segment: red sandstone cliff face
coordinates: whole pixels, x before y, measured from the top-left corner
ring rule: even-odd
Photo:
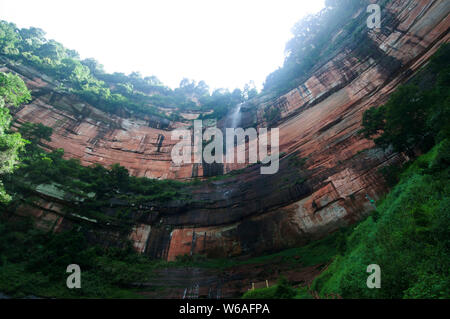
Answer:
[[[80,100],[76,96],[59,92],[56,88],[57,84],[29,68],[7,63],[7,66],[0,69],[2,71],[14,71],[23,77],[28,87],[33,93],[33,101],[29,104],[15,112],[16,126],[24,122],[39,122],[53,128],[52,141],[47,144],[49,149],[64,148],[66,158],[78,158],[84,166],[96,163],[106,166],[118,163],[127,168],[133,176],[163,179],[177,179],[190,178],[192,174],[192,165],[177,165],[172,162],[170,154],[172,147],[177,141],[171,139],[171,130],[177,128],[188,126],[188,123],[172,122],[157,118],[127,118],[105,113]],[[163,123],[157,122],[161,120],[167,121]]]
[[[367,214],[372,208],[366,196],[377,199],[386,189],[378,169],[383,166],[403,159],[401,155],[374,149],[372,142],[357,136],[363,112],[370,107],[383,104],[396,87],[410,78],[413,73],[425,64],[441,43],[448,42],[450,1],[390,1],[386,10],[396,17],[387,34],[369,31],[369,36],[377,51],[377,56],[358,56],[352,48],[339,53],[328,62],[315,70],[311,77],[297,88],[274,100],[259,105],[257,114],[260,125],[264,126],[262,111],[267,106],[280,108],[282,117],[278,124],[280,131],[280,151],[288,154],[281,160],[279,173],[271,176],[260,176],[258,167],[251,167],[235,177],[192,187],[193,204],[172,202],[166,207],[144,208],[133,217],[135,226],[128,236],[134,243],[136,249],[151,256],[172,260],[179,255],[195,253],[217,256],[231,256],[251,253],[255,254],[302,244],[309,240],[318,238]],[[80,158],[84,164],[98,163],[107,165],[118,162],[129,169],[133,175],[157,178],[190,178],[194,169],[190,164],[178,168],[170,161],[170,150],[175,142],[170,140],[170,130],[185,123],[172,123],[165,129],[149,127],[149,121],[117,117],[105,114],[70,97],[56,93],[50,83],[36,76],[26,75],[27,84],[40,95],[14,115],[18,121],[41,122],[55,129],[49,147],[66,149],[66,156]],[[23,207],[18,210],[22,213],[34,213],[39,220],[58,220],[56,230],[65,228],[77,222],[76,217],[64,215],[60,207],[71,203],[54,203],[47,197],[37,204],[43,209]],[[308,158],[303,168],[288,164],[293,157]],[[106,229],[108,241],[119,236],[114,229]]]

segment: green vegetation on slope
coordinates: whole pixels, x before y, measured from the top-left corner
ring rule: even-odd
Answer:
[[[446,139],[426,154],[420,157],[403,173],[399,182],[379,205],[369,218],[359,224],[347,239],[345,252],[337,257],[325,272],[315,280],[313,287],[319,294],[336,293],[345,298],[450,298],[450,292],[450,195],[450,187],[448,182],[450,178],[450,141]],[[381,289],[369,289],[366,285],[367,276],[366,269],[369,264],[378,264],[381,268]]]
[[[11,200],[11,198],[4,189],[3,180],[4,175],[13,171],[19,160],[19,151],[23,149],[25,142],[18,133],[11,132],[10,129],[12,118],[9,113],[7,106],[16,107],[23,103],[27,102],[31,98],[30,93],[21,79],[16,75],[0,72],[0,205]]]
[[[450,298],[450,201],[450,140],[444,140],[430,151],[416,160],[401,175],[401,180],[383,200],[377,204],[377,210],[372,212],[370,217],[350,229],[336,233],[321,241],[313,243],[303,248],[307,255],[299,254],[303,257],[311,254],[321,258],[321,262],[333,260],[324,272],[316,278],[311,287],[293,288],[283,279],[277,285],[267,288],[255,289],[244,294],[243,298],[303,298],[338,296],[345,298]],[[366,271],[369,264],[378,264],[381,268],[381,289],[369,289],[365,283],[369,275]],[[320,262],[317,258],[312,258],[311,263]],[[279,253],[284,255],[291,250]]]
[[[419,157],[400,174],[401,169],[396,167],[384,169],[390,184],[398,183],[378,206],[370,218],[362,222],[348,238],[346,242],[346,249],[314,283],[314,287],[320,294],[337,293],[346,298],[448,298],[450,294],[450,257],[449,253],[450,223],[450,190],[449,185],[450,167],[450,45],[444,44],[431,59],[430,63],[417,74],[407,85],[399,87],[386,104],[378,108],[372,108],[364,113],[361,133],[368,138],[374,138],[376,144],[385,148],[392,146],[397,151],[403,151],[414,157],[417,152],[430,150],[425,154]],[[382,289],[368,289],[365,282],[368,274],[364,271],[369,264],[377,264],[381,267]]]
[[[302,289],[295,289],[289,285],[288,281],[285,277],[281,276],[278,281],[276,285],[267,288],[263,288],[251,290],[245,293],[242,297],[244,299],[289,299],[297,297],[300,299],[302,297],[308,297],[303,294],[306,292]],[[303,298],[308,299],[310,298]]]

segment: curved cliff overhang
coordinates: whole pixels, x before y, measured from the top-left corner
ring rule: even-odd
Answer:
[[[279,173],[272,175],[260,175],[258,165],[246,168],[240,174],[186,188],[193,197],[188,202],[174,201],[161,205],[151,203],[135,209],[131,221],[137,225],[129,236],[136,244],[137,249],[152,256],[172,259],[177,255],[194,252],[225,256],[276,249],[304,243],[359,219],[373,208],[367,198],[376,198],[387,190],[377,169],[383,166],[403,160],[402,155],[375,149],[373,143],[358,136],[363,112],[370,107],[384,104],[398,85],[406,81],[424,65],[441,44],[448,41],[450,1],[390,1],[385,10],[396,19],[382,19],[383,32],[370,31],[366,37],[372,53],[363,56],[357,46],[347,47],[333,56],[330,60],[315,68],[312,75],[295,89],[281,96],[257,103],[253,119],[250,115],[246,121],[255,121],[261,126],[266,126],[261,112],[268,107],[279,108],[281,116],[279,122],[271,124],[280,128],[280,152],[287,154],[281,159]],[[49,148],[64,148],[68,157],[78,158],[86,165],[97,163],[107,166],[118,162],[129,169],[132,175],[156,178],[187,179],[202,175],[202,167],[190,164],[178,166],[170,160],[170,152],[176,141],[171,141],[170,129],[187,125],[183,123],[171,123],[163,129],[149,119],[138,119],[108,115],[70,96],[58,93],[50,82],[29,70],[20,71],[16,66],[15,71],[21,72],[33,92],[34,100],[14,114],[19,123],[25,121],[40,122],[55,129]],[[307,158],[306,162],[300,167],[290,164],[293,158]],[[241,166],[226,166],[227,171]],[[118,208],[128,203],[117,203]]]

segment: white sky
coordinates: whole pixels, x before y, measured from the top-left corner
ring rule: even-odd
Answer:
[[[284,46],[291,36],[291,27],[305,14],[319,11],[324,5],[324,0],[148,0],[144,1],[134,0],[119,1],[113,0],[0,0],[0,19],[15,23],[19,27],[37,26],[47,32],[47,38],[56,40],[69,48],[78,51],[82,58],[93,57],[104,65],[106,72],[122,72],[128,74],[133,71],[138,71],[144,76],[155,75],[167,85],[173,88],[177,87],[182,78],[186,77],[197,81],[204,80],[212,89],[221,87],[233,89],[253,80],[259,90],[267,75],[282,65],[284,58]]]

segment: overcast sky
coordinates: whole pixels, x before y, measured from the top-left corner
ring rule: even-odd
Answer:
[[[133,71],[139,71],[143,76],[155,75],[167,85],[173,88],[185,77],[198,81],[203,80],[212,88],[229,88],[242,87],[252,79],[260,89],[267,75],[283,63],[285,42],[291,37],[291,27],[305,14],[319,11],[325,5],[323,0],[152,0],[143,1],[135,0],[120,1],[110,0],[0,0],[0,19],[13,22],[20,27],[38,27],[46,31],[48,38],[57,40],[69,48],[78,51],[82,58],[93,57],[104,65],[106,72],[123,72],[127,74]]]

